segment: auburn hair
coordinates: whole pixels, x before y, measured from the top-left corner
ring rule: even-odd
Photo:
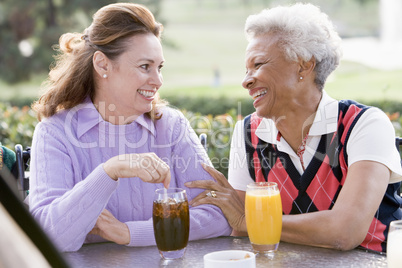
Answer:
[[[111,60],[115,59],[129,48],[126,40],[135,35],[150,33],[154,34],[159,40],[163,29],[162,25],[156,21],[152,13],[145,7],[141,5],[130,3],[117,3],[105,6],[100,9],[94,14],[92,24],[82,33],[67,33],[62,35],[59,40],[59,45],[54,47],[57,52],[55,57],[55,61],[52,65],[47,80],[41,85],[44,92],[38,100],[33,103],[32,107],[37,113],[38,120],[49,117],[61,110],[70,109],[83,102],[88,95],[92,100],[95,93],[94,70],[92,60],[95,52],[100,51],[106,55]],[[147,113],[152,119],[159,119],[161,116],[158,111],[160,107],[166,105],[166,102],[160,99],[158,92],[154,101],[153,100],[152,110]]]

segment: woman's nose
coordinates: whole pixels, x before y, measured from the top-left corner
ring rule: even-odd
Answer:
[[[244,78],[242,82],[242,86],[246,89],[250,89],[254,83],[254,79],[248,72]]]
[[[159,71],[157,71],[153,73],[151,79],[150,83],[156,87],[157,88],[161,87],[163,83],[163,77],[161,72]]]

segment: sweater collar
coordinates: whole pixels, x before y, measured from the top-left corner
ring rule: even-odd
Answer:
[[[94,127],[102,123],[105,124],[111,124],[105,121],[101,116],[94,105],[88,96],[83,103],[73,108],[76,110],[79,128],[77,128],[77,137],[79,138]],[[147,130],[154,136],[156,132],[154,122],[146,115],[142,114],[137,119],[128,125],[134,124],[138,124]],[[116,127],[124,127],[125,125],[120,126],[116,124]]]

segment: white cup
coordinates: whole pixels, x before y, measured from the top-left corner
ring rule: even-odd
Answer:
[[[241,250],[226,250],[224,251],[220,251],[209,253],[204,256],[204,268],[256,268],[255,254],[252,252]]]

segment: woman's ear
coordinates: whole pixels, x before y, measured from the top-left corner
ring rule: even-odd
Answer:
[[[305,78],[311,74],[313,72],[316,65],[316,61],[314,57],[313,57],[308,61],[304,61],[300,59],[299,62],[299,76],[302,77],[301,79]]]
[[[107,78],[106,77],[108,76],[108,72],[110,68],[110,61],[108,57],[102,52],[98,51],[96,51],[93,56],[93,64],[95,72],[101,77]]]

